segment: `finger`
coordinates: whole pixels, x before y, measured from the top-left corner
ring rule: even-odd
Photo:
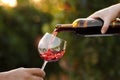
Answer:
[[[41,77],[33,76],[31,80],[43,80],[43,78]]]
[[[42,77],[45,77],[45,72],[39,68],[31,68],[27,69],[27,71],[34,75]]]
[[[102,34],[106,33],[107,29],[108,30],[110,22],[109,20],[104,20],[104,23],[102,27],[101,32]]]

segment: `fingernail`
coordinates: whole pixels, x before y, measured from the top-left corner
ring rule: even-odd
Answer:
[[[104,34],[105,32],[105,30],[101,30],[101,33]]]

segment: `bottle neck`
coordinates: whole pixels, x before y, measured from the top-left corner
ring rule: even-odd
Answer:
[[[56,26],[56,30],[57,32],[64,31],[70,31],[75,30],[73,28],[73,24],[57,24]]]
[[[71,24],[58,24],[57,23],[56,28],[66,28],[73,27],[73,25]]]

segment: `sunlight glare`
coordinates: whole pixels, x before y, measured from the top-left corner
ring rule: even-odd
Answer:
[[[5,5],[12,7],[16,7],[17,5],[17,0],[1,0],[1,2]]]
[[[41,1],[42,0],[32,0],[36,3],[37,3]]]

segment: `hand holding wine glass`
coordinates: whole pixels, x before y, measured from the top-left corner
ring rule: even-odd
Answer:
[[[66,46],[66,42],[68,42],[64,40],[59,38],[52,34],[46,33],[39,42],[38,46],[38,50],[40,54],[40,56],[43,60],[44,58],[44,63],[41,69],[44,70],[45,67],[48,61],[49,62],[57,61],[62,58],[65,52]]]

